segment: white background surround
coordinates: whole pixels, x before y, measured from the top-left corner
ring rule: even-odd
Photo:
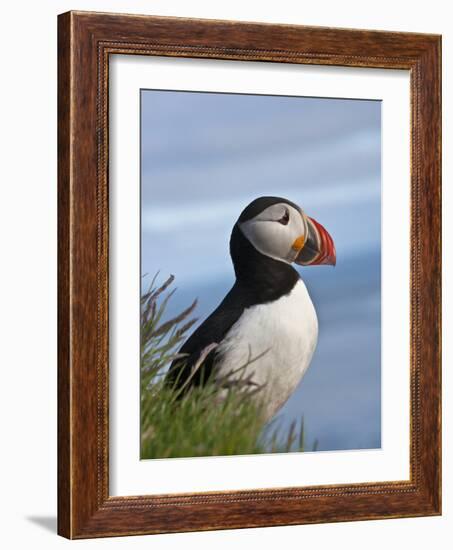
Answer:
[[[367,5],[356,0],[305,2],[286,0],[270,3],[265,2],[182,0],[47,0],[37,3],[19,1],[4,4],[2,13],[4,24],[1,35],[3,79],[0,94],[2,160],[0,164],[0,227],[2,239],[2,268],[0,272],[0,317],[2,332],[1,358],[3,381],[0,387],[0,413],[2,433],[2,447],[0,475],[1,487],[2,546],[11,549],[30,547],[49,550],[74,547],[80,548],[169,549],[202,550],[206,549],[309,547],[320,549],[378,550],[405,547],[418,550],[451,548],[453,520],[452,426],[453,418],[453,400],[447,398],[453,390],[451,325],[453,313],[452,293],[453,267],[453,186],[446,184],[443,191],[444,306],[443,379],[443,441],[443,515],[439,517],[386,520],[150,536],[71,542],[56,536],[56,328],[57,324],[56,301],[57,248],[56,243],[57,112],[56,105],[57,77],[57,14],[72,9],[253,21],[443,34],[443,176],[446,183],[453,181],[453,163],[449,154],[453,146],[453,25],[449,3],[442,0],[401,2],[387,0]]]
[[[124,495],[262,488],[409,479],[409,197],[410,120],[409,71],[305,66],[298,65],[115,55],[110,60],[110,237],[110,487],[111,495]],[[140,233],[140,89],[162,89],[323,97],[335,97],[382,100],[382,449],[369,450],[156,460],[139,460],[139,355]],[[399,219],[398,231],[394,231],[394,219]]]

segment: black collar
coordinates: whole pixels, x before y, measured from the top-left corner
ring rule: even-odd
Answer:
[[[299,278],[299,274],[292,266],[284,262],[273,259],[259,252],[255,248],[244,235],[236,222],[231,235],[230,244],[230,252],[236,276],[236,286],[246,300],[248,305],[260,304],[276,300],[292,291]]]

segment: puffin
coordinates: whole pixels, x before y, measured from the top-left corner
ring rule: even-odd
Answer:
[[[221,386],[227,381],[246,382],[253,399],[260,398],[264,424],[274,417],[295,390],[309,367],[318,340],[318,323],[316,311],[305,284],[293,264],[303,266],[336,265],[336,252],[332,237],[320,223],[307,215],[301,207],[283,197],[263,196],[252,201],[241,213],[232,230],[229,246],[235,275],[235,283],[220,304],[189,337],[182,346],[167,372],[165,380],[183,395],[193,387],[203,385],[213,378]]]

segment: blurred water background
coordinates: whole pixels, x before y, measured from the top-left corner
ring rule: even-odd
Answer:
[[[326,266],[298,268],[308,288],[317,311],[319,323],[319,341],[311,366],[296,391],[272,423],[285,428],[304,417],[306,449],[311,450],[316,443],[319,451],[376,448],[381,446],[381,418],[380,293],[381,275],[381,103],[377,101],[141,90],[142,260],[143,288],[158,270],[162,280],[170,274],[175,274],[177,290],[169,305],[167,315],[176,314],[198,297],[197,317],[200,323],[219,303],[235,281],[228,248],[230,232],[242,209],[258,195],[275,195],[285,197],[296,203],[326,227],[334,239],[337,253],[336,268]]]

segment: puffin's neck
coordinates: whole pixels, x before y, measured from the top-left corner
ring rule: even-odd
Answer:
[[[288,293],[292,290],[299,279],[297,271],[290,265],[284,262],[273,259],[258,252],[250,242],[243,234],[239,227],[235,223],[230,240],[230,252],[236,276],[236,282],[249,296],[254,303],[261,303],[275,300]]]

